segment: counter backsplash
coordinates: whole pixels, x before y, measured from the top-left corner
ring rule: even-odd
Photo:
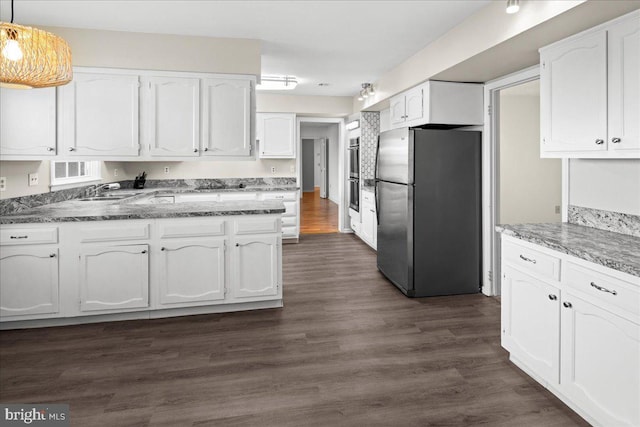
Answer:
[[[580,225],[633,236],[640,237],[640,216],[615,212],[596,209],[570,205],[568,212],[568,222],[572,224]]]
[[[193,187],[203,189],[227,189],[240,188],[241,183],[244,187],[273,186],[292,186],[296,184],[296,177],[275,177],[273,178],[226,178],[204,179],[179,179],[147,180],[145,184],[145,188],[164,188],[168,187],[179,188]],[[48,204],[66,201],[86,196],[86,191],[94,185],[85,186],[39,194],[18,197],[0,200],[0,215],[14,214],[32,208]],[[119,181],[122,189],[129,189],[133,188],[133,180]]]

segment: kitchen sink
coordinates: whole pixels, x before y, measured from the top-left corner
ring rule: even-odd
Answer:
[[[92,197],[79,199],[79,201],[106,201],[121,200],[125,198],[131,196],[107,196],[103,197]]]

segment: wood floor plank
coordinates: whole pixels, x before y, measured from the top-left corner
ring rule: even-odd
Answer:
[[[500,301],[480,294],[408,300],[377,272],[375,252],[353,235],[334,233],[302,236],[299,244],[284,246],[284,308],[176,318],[0,332],[0,401],[27,403],[70,403],[72,426],[394,426],[588,426],[561,402],[508,361],[507,354],[500,346]]]
[[[333,233],[338,232],[338,220],[339,210],[338,205],[327,198],[320,198],[320,187],[315,187],[314,192],[303,192],[302,195],[300,229],[301,234],[314,234]]]

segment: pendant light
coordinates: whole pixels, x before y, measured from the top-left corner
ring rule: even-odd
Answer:
[[[72,77],[71,50],[67,43],[61,38],[51,33],[35,28],[13,24],[13,6],[14,0],[11,0],[11,23],[0,22],[0,86],[4,87],[25,89],[50,87],[64,85],[71,81]]]

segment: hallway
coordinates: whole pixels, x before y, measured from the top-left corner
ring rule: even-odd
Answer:
[[[339,210],[337,204],[327,199],[320,198],[320,187],[315,187],[315,192],[303,192],[303,196],[301,208],[300,230],[301,234],[312,234],[333,233],[338,232],[338,215]]]

